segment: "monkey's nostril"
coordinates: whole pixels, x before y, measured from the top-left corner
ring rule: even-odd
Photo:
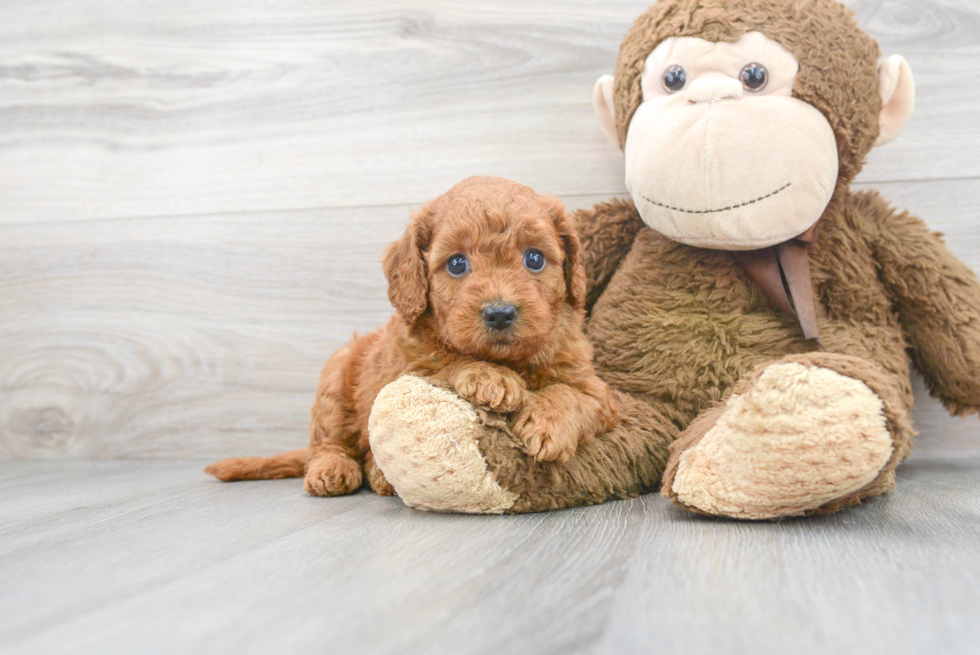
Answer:
[[[515,305],[492,304],[482,309],[481,315],[486,325],[492,329],[497,330],[503,330],[509,327],[517,317],[518,311]]]

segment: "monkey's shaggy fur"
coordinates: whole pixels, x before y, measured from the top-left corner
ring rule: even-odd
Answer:
[[[497,485],[516,495],[508,512],[540,511],[631,496],[657,488],[665,472],[663,494],[683,507],[712,514],[756,518],[833,511],[893,488],[895,467],[909,454],[914,434],[908,414],[913,402],[909,377],[909,358],[926,379],[927,387],[955,415],[974,413],[980,409],[980,286],[975,275],[947,251],[942,241],[917,218],[892,208],[876,192],[852,193],[848,188],[879,133],[877,118],[882,106],[877,84],[878,45],[855,25],[851,10],[832,0],[662,0],[640,16],[623,42],[616,70],[615,103],[620,144],[624,144],[631,117],[641,100],[639,80],[645,58],[665,38],[678,35],[733,42],[749,31],[760,31],[792,52],[800,64],[793,94],[819,109],[836,135],[840,164],[834,195],[820,220],[817,240],[808,248],[820,335],[827,352],[815,353],[796,323],[785,315],[752,283],[731,252],[695,248],[671,241],[645,226],[631,202],[612,201],[575,214],[587,282],[588,335],[594,346],[596,372],[614,388],[622,420],[562,465],[538,463],[525,456],[514,437],[490,416],[483,416],[479,448]],[[756,387],[770,366],[803,374],[818,370],[844,381],[857,381],[868,401],[861,412],[880,419],[882,432],[867,441],[870,479],[859,478],[836,497],[785,508],[692,507],[673,485],[679,470],[692,469],[695,449],[737,399]],[[850,429],[848,420],[824,425],[818,412],[796,426],[795,447],[775,470],[761,470],[761,459],[750,473],[776,484],[793,463],[810,457],[806,446]],[[791,415],[798,388],[786,388],[774,406],[752,409],[777,421]],[[390,407],[375,405],[378,424],[389,421]],[[746,469],[753,469],[752,442],[743,445]],[[825,400],[818,392],[804,399],[818,409]],[[841,466],[855,464],[846,448]],[[423,436],[400,435],[408,445]],[[718,473],[705,463],[705,476]]]

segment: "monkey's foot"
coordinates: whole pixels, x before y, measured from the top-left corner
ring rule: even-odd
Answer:
[[[892,460],[893,438],[883,399],[859,377],[867,371],[869,380],[884,373],[870,362],[821,353],[772,364],[743,381],[724,404],[703,414],[674,442],[661,493],[680,506],[702,514],[749,519],[766,519],[833,510],[890,489],[894,482]],[[831,368],[816,364],[821,361],[836,364]]]
[[[382,389],[374,403],[369,422],[370,445],[376,462],[387,480],[406,504],[417,509],[466,513],[500,514],[512,508],[519,495],[500,487],[478,446],[480,435],[485,431],[473,406],[449,390],[435,386],[418,377],[404,376]]]

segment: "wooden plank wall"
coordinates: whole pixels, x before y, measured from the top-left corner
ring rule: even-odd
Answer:
[[[153,458],[268,453],[305,443],[308,409],[322,362],[356,330],[370,330],[390,314],[378,261],[384,245],[399,233],[411,209],[472,173],[507,176],[581,206],[624,192],[621,154],[605,140],[591,111],[591,88],[598,75],[612,71],[620,38],[647,0],[414,2],[279,0],[11,0],[0,4],[0,458]],[[919,93],[917,113],[899,140],[873,153],[859,181],[927,219],[976,271],[980,268],[980,6],[976,0],[853,0],[861,22],[887,53],[902,53],[915,71]],[[935,454],[980,447],[975,420],[953,420],[919,390],[920,452]]]

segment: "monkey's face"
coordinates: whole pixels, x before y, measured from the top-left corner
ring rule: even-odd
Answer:
[[[662,42],[645,60],[641,81],[643,100],[629,124],[625,147],[626,184],[642,217],[650,227],[676,241],[699,247],[735,250],[764,248],[801,235],[820,218],[833,194],[838,175],[838,151],[834,133],[825,116],[809,104],[792,96],[799,62],[787,49],[759,32],[750,32],[734,43],[715,43],[692,37],[673,37]]]
[[[642,218],[652,228],[677,241],[696,246],[730,250],[747,250],[767,247],[801,235],[820,219],[836,190],[842,190],[854,179],[870,149],[898,136],[914,108],[915,89],[911,71],[903,58],[895,54],[880,62],[879,46],[855,24],[853,12],[836,0],[742,0],[726,2],[695,0],[658,0],[637,19],[625,37],[617,61],[616,78],[604,74],[596,84],[593,99],[604,132],[625,151],[626,182]]]

